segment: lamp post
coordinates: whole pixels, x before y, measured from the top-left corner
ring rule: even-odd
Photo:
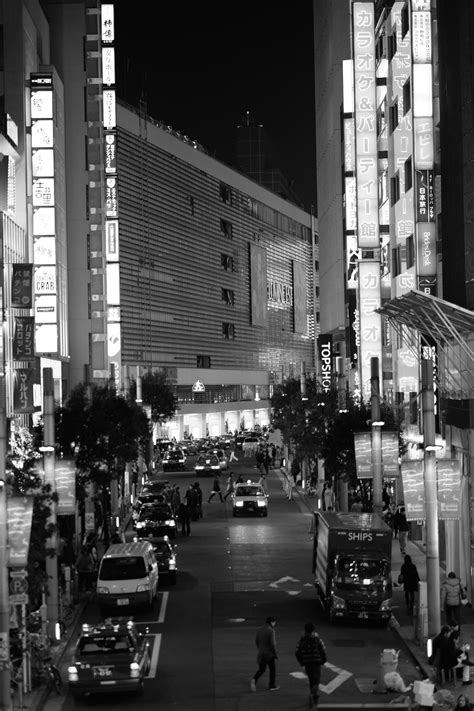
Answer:
[[[50,484],[53,495],[56,491],[55,470],[55,445],[54,393],[53,368],[43,368],[43,382],[44,446],[39,448],[44,457],[44,463],[45,483]],[[52,532],[46,547],[50,549],[46,557],[46,571],[48,580],[47,587],[47,605],[48,633],[51,638],[56,638],[56,626],[59,616],[58,579],[57,546],[57,535],[56,526],[57,522],[56,503],[52,500],[49,523],[52,527]]]
[[[376,357],[371,357],[371,415],[372,419],[371,424],[372,431],[371,436],[371,456],[373,491],[373,512],[382,515],[382,509],[382,437],[381,428],[384,424],[380,418],[379,370],[379,359]]]
[[[423,359],[421,363],[422,379],[423,440],[424,446],[424,485],[426,520],[426,559],[428,614],[428,635],[433,636],[439,633],[441,624],[440,601],[439,537],[438,528],[437,475],[436,459],[435,430],[434,407],[433,364],[431,359]]]

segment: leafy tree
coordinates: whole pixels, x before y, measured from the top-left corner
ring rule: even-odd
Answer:
[[[137,460],[139,452],[144,451],[150,436],[149,422],[144,410],[129,398],[117,394],[113,386],[88,386],[80,383],[72,392],[64,407],[57,411],[56,424],[57,441],[63,453],[73,452],[79,475],[77,479],[76,495],[83,501],[88,481],[95,485],[98,520],[104,525],[104,539],[108,543],[110,532],[108,524],[111,511],[111,487],[113,480],[121,484],[126,463]]]
[[[174,417],[175,412],[178,408],[178,403],[174,388],[168,379],[165,371],[151,371],[151,370],[142,375],[141,383],[142,387],[142,399],[143,403],[150,406],[151,410],[151,418],[154,423],[162,424]],[[136,381],[132,378],[130,386],[131,397],[136,400]]]

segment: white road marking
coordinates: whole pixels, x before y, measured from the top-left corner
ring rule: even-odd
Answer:
[[[275,588],[279,586],[281,584],[287,582],[293,582],[295,583],[300,581],[290,576],[286,576],[274,582],[269,585],[270,587]]]
[[[330,663],[326,663],[324,668],[328,668],[337,675],[327,684],[319,684],[319,690],[328,695],[332,693],[341,685],[351,677],[354,675],[350,672],[340,668]],[[307,680],[307,676],[304,672],[298,671],[296,672],[292,672],[290,675],[297,679]]]
[[[150,668],[146,678],[154,678],[156,675],[162,636],[160,632],[159,634],[147,635],[147,637],[151,636],[154,637],[153,648],[151,657]]]
[[[166,610],[168,601],[169,594],[166,590],[163,594],[162,600],[160,608],[160,611],[158,619],[158,623],[163,623],[165,619]]]

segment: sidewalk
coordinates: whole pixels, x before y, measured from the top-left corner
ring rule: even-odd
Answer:
[[[431,674],[431,668],[427,660],[426,643],[420,643],[417,639],[414,616],[407,615],[403,587],[396,582],[404,559],[401,553],[397,539],[393,539],[392,552],[393,608],[392,626],[400,641],[412,657],[416,665],[420,670],[423,677],[427,679]],[[461,612],[461,644],[468,643],[471,648],[471,660],[474,660],[474,608],[470,606],[464,606]],[[406,553],[411,556],[412,562],[416,565],[421,580],[426,582],[426,556],[423,543],[409,540],[406,549]],[[452,682],[446,683],[445,688],[450,690],[456,699],[460,693],[465,694],[474,705],[474,676],[470,674],[473,684],[468,686],[462,686],[461,678],[456,680],[456,687]],[[314,511],[317,505],[317,498],[307,496],[302,488],[298,486],[293,488],[293,498],[298,499],[310,511]],[[446,570],[440,565],[440,586],[446,576]],[[282,469],[279,473],[283,485],[287,473]],[[445,623],[443,614],[441,624]]]

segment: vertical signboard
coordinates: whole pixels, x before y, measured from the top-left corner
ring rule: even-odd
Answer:
[[[116,147],[116,123],[115,54],[114,7],[112,3],[103,3],[101,7],[101,34],[102,76],[103,90],[102,95],[104,136],[103,149],[103,160],[106,175],[105,186],[105,216],[106,270],[107,326],[107,360],[109,372],[114,374],[116,386],[120,385],[122,356],[121,347],[120,271],[119,252],[119,213]]]
[[[424,485],[424,464],[422,460],[410,460],[401,463],[401,471],[403,490],[403,495],[407,520],[410,521],[426,519],[426,515]]]
[[[415,213],[416,217],[415,233],[417,261],[417,286],[419,290],[432,295],[436,295],[436,233],[434,193],[433,187],[434,149],[433,109],[432,84],[433,80],[432,59],[431,4],[429,0],[418,0],[412,4],[411,18],[412,38],[412,57],[414,151],[414,165],[416,173]]]
[[[376,72],[374,20],[374,2],[354,2],[352,6],[353,36],[354,92],[356,155],[358,246],[363,249],[379,248],[378,197],[377,146],[376,117]]]
[[[359,363],[361,382],[361,392],[364,399],[369,400],[371,393],[371,357],[378,357],[380,368],[382,363],[382,337],[381,316],[376,311],[381,305],[381,289],[380,264],[378,260],[371,260],[365,259],[359,261],[359,328],[360,332]]]
[[[437,482],[438,504],[438,516],[440,520],[461,520],[461,476],[460,461],[453,459],[442,460],[442,459],[437,461]]]
[[[321,384],[324,392],[328,392],[331,388],[333,377],[332,343],[332,334],[320,334],[317,340],[318,351],[320,371]]]
[[[32,151],[32,195],[33,217],[33,294],[35,314],[35,354],[57,354],[59,349],[58,334],[57,282],[55,204],[54,107],[54,97],[53,78],[51,73],[34,73],[30,78],[31,141]]]

